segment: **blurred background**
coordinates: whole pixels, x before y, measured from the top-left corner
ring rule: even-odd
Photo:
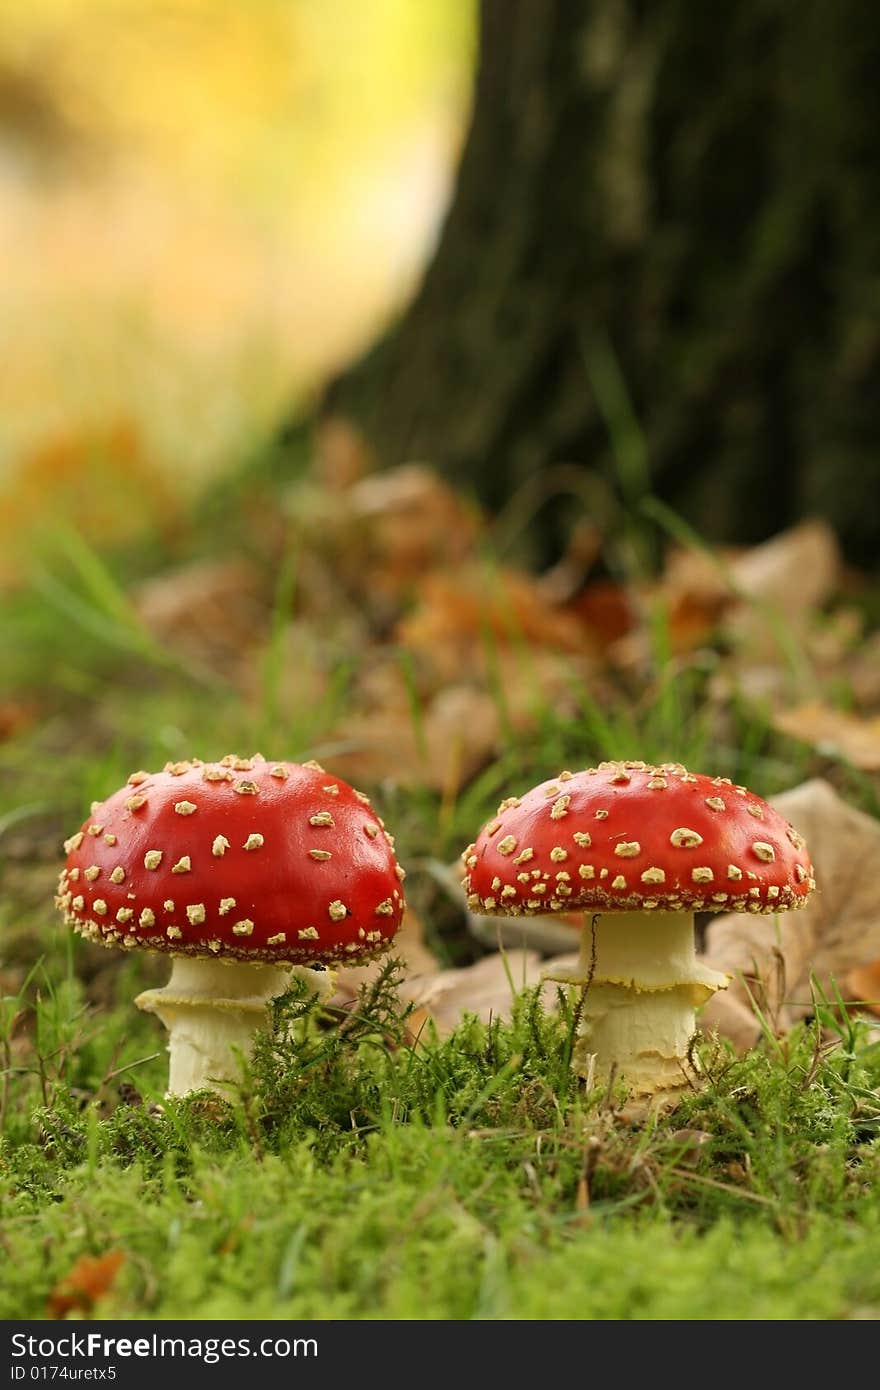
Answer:
[[[509,1317],[519,1269],[543,1284],[548,1241],[600,1240],[618,1210],[666,1241],[678,1212],[693,1233],[729,1211],[722,1256],[753,1205],[762,1265],[822,1271],[799,1306],[843,1316],[876,1312],[876,1260],[828,1261],[823,1210],[845,1237],[861,1219],[877,1118],[875,1066],[837,1002],[861,1000],[880,1015],[880,882],[864,869],[880,863],[880,22],[876,0],[582,0],[0,0],[0,1197],[7,1282],[17,1314],[119,1312],[379,1309],[399,1275],[405,1314],[433,1315],[446,1224],[450,1301],[460,1315]],[[394,836],[408,903],[391,958],[400,1000],[414,1006],[405,1035],[378,1002],[356,1005],[370,966],[337,971],[334,998],[307,1027],[322,1043],[300,1078],[273,1047],[227,1117],[197,1101],[189,1124],[156,1103],[166,1087],[165,1033],[131,1001],[169,973],[160,952],[108,949],[69,930],[57,895],[64,843],[135,770],[260,752],[270,759],[313,760],[364,790]],[[682,1112],[691,1130],[620,1127],[605,1096],[586,1150],[580,1101],[570,1131],[555,1088],[564,1033],[529,1005],[510,1035],[494,1027],[550,956],[572,957],[581,915],[475,916],[461,891],[461,856],[504,798],[607,758],[679,763],[774,799],[809,843],[819,888],[802,914],[698,916],[698,949],[739,978],[702,1017],[741,1050],[768,1043],[749,1073],[711,1053],[714,1102]],[[351,1167],[373,1154],[383,1177],[357,1176],[366,1215],[352,1228]],[[810,1053],[784,1035],[808,1015],[821,1024]],[[430,1031],[456,1036],[442,1060]]]
[[[880,772],[880,325],[876,249],[879,24],[868,0],[790,7],[754,0],[717,8],[598,0],[580,7],[552,0],[258,0],[37,0],[0,3],[0,628],[0,850],[5,878],[1,909],[23,959],[35,956],[62,838],[135,767],[237,751],[326,761],[336,774],[369,786],[414,865],[411,897],[441,958],[471,953],[451,865],[496,799],[551,772],[611,756],[678,760],[774,792],[818,771],[876,813]]]
[[[641,529],[642,561],[657,563],[660,533],[649,543],[646,504],[659,499],[711,541],[753,543],[806,516],[824,516],[856,565],[874,568],[879,546],[880,337],[875,236],[880,191],[875,171],[877,22],[868,0],[805,5],[795,17],[770,0],[740,0],[717,18],[668,0],[648,13],[626,0],[596,0],[582,7],[497,0],[381,0],[360,9],[344,0],[262,0],[258,7],[166,0],[38,0],[0,6],[0,253],[4,267],[0,439],[4,566],[15,567],[31,526],[59,507],[89,535],[137,525],[129,508],[112,500],[137,473],[147,502],[171,507],[271,443],[313,449],[315,419],[345,419],[383,469],[422,459],[494,512],[525,486],[537,507],[526,548],[538,564],[558,558],[573,530],[570,468],[597,481]],[[88,482],[75,465],[81,449],[93,451]]]
[[[117,433],[120,447],[156,467],[159,487],[192,491],[268,433],[281,412],[364,347],[410,292],[435,238],[465,127],[474,52],[474,8],[470,0],[428,0],[417,6],[394,0],[359,6],[339,0],[263,0],[255,7],[204,0],[90,0],[0,4],[0,262],[3,266],[3,371],[0,375],[0,481],[16,501],[45,452],[73,446],[87,434]],[[76,490],[85,502],[89,485],[80,477]]]

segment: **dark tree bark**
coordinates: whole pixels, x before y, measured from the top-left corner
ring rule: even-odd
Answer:
[[[412,306],[384,340],[328,390],[326,409],[355,418],[387,464],[422,457],[496,507],[524,480],[560,460],[599,470],[620,481],[608,370],[619,368],[644,436],[651,489],[711,538],[753,542],[803,514],[824,514],[834,523],[854,560],[875,563],[880,545],[880,20],[875,0],[734,0],[721,6],[677,0],[482,0],[480,56],[472,121],[451,209],[435,256]]]

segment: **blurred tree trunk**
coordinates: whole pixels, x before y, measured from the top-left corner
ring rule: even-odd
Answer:
[[[561,461],[604,472],[632,500],[639,490],[637,437],[628,445],[614,376],[625,383],[644,437],[651,489],[710,537],[751,542],[800,515],[820,512],[834,522],[854,559],[875,562],[880,548],[880,233],[880,25],[875,0],[735,0],[723,6],[669,0],[482,0],[479,64],[472,121],[452,205],[435,255],[413,304],[385,339],[328,390],[326,409],[355,418],[387,464],[426,458],[495,507],[535,472]],[[561,510],[548,522],[555,535],[567,519]]]

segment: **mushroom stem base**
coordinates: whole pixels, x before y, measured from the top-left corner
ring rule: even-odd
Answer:
[[[156,1014],[169,1030],[169,1095],[183,1095],[198,1089],[224,1090],[222,1084],[238,1077],[242,1060],[250,1057],[255,1032],[268,1021],[268,1003],[287,989],[295,973],[305,978],[319,996],[329,993],[331,974],[302,968],[281,967],[259,963],[229,962],[193,957],[175,956],[171,976],[164,988],[147,990],[136,997],[136,1007]]]
[[[664,991],[643,992],[616,985],[595,985],[588,990],[572,1057],[572,1067],[578,1075],[608,1081],[613,1073],[621,1078],[634,1093],[651,1095],[686,1088],[695,1068],[687,1056],[695,1030],[695,1011],[693,995],[689,986],[680,986]]]
[[[572,970],[557,970],[550,978],[587,987],[572,1059],[573,1071],[586,1078],[607,1081],[613,1074],[623,1080],[636,1095],[657,1096],[673,1093],[692,1083],[694,1068],[688,1056],[696,1025],[696,1008],[718,989],[726,987],[729,977],[702,965],[695,956],[693,915],[685,913],[607,913],[586,918],[578,963]]]

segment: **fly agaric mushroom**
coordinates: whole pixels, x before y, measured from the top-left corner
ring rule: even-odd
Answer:
[[[136,772],[109,800],[93,804],[90,818],[65,844],[67,859],[60,878],[58,903],[68,924],[87,940],[108,946],[159,951],[172,956],[172,974],[165,988],[146,990],[135,1001],[138,1007],[157,1014],[169,1030],[170,1094],[183,1094],[235,1075],[238,1051],[248,1056],[254,1032],[266,1021],[268,1002],[289,987],[292,967],[303,973],[316,993],[327,992],[327,967],[336,962],[359,963],[384,951],[402,922],[404,873],[395,860],[392,839],[364,795],[313,762],[300,764],[230,755],[217,762],[187,761],[168,764],[161,773]]]
[[[578,964],[569,971],[557,969],[546,977],[586,987],[572,1067],[578,1074],[609,1076],[615,1066],[635,1094],[670,1097],[687,1082],[685,1069],[697,1007],[730,978],[699,963],[695,955],[693,914],[697,911],[773,913],[802,907],[816,883],[802,836],[765,801],[725,778],[691,774],[677,762],[648,767],[643,761],[607,762],[578,773],[564,772],[520,797],[508,797],[463,856],[468,906],[472,912],[511,915],[580,911],[585,914]]]

